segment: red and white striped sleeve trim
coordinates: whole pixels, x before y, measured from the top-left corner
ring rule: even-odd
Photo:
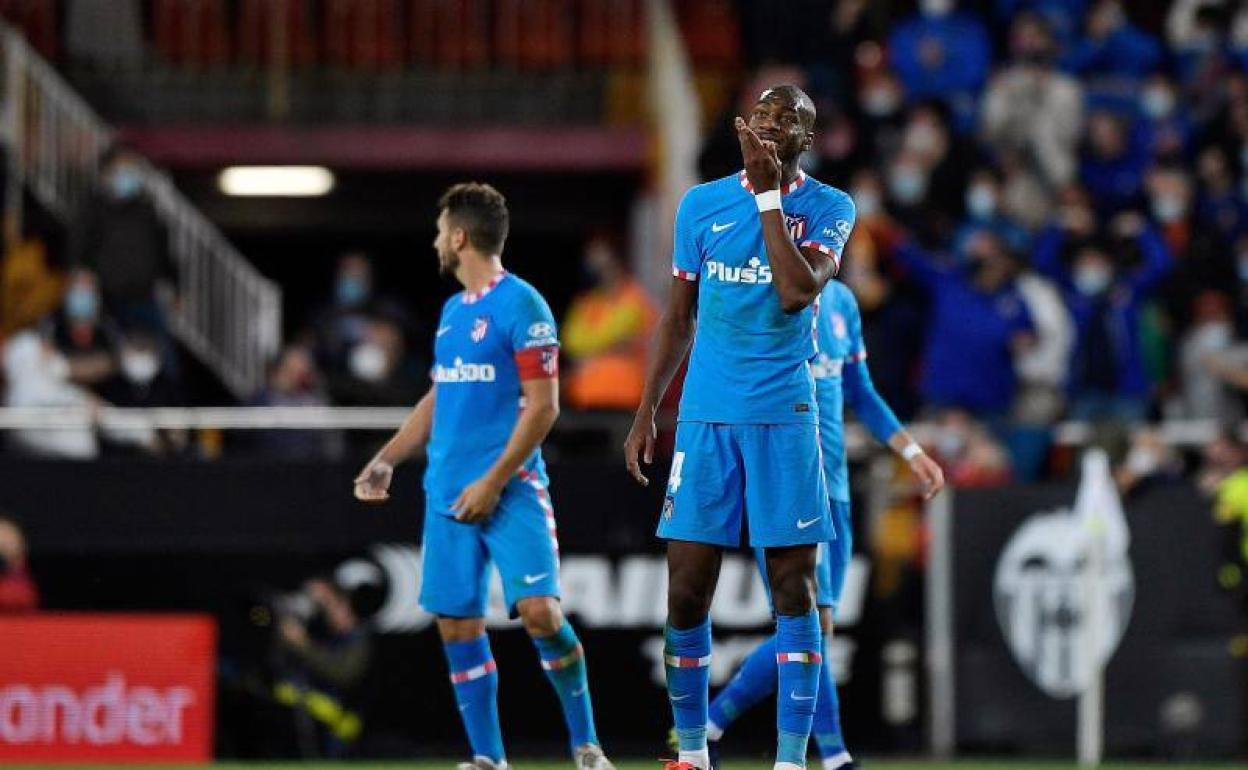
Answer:
[[[698,273],[695,272],[685,271],[678,268],[673,268],[673,276],[686,281],[695,282],[698,280]]]
[[[800,242],[799,248],[808,248],[813,249],[831,258],[834,263],[834,272],[839,272],[841,256],[832,249],[824,244],[811,240]]]

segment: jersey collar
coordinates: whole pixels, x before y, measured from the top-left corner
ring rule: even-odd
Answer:
[[[797,177],[790,183],[781,187],[781,191],[782,195],[787,195],[796,190],[806,181],[807,177],[804,171],[799,168]],[[746,175],[746,173],[743,169],[738,175],[740,183],[747,192],[754,194],[755,192]]]
[[[461,301],[465,304],[472,304],[480,301],[496,287],[507,274],[507,270],[503,270],[494,276],[480,291],[473,293],[464,293]]]

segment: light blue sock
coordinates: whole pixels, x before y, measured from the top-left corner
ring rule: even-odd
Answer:
[[[812,732],[820,754],[823,759],[831,759],[841,755],[848,755],[841,729],[838,692],[827,657],[825,644],[823,663],[820,674],[819,687],[812,726]]]
[[[745,659],[731,680],[717,695],[709,706],[709,721],[721,729],[725,729],[743,713],[776,690],[777,671],[775,637],[774,635],[761,642]]]
[[[497,705],[498,678],[487,635],[463,642],[443,642],[450,670],[450,676],[460,713],[474,756],[485,756],[497,763],[505,758]]]
[[[532,638],[547,676],[559,697],[570,736],[572,749],[588,743],[598,744],[587,677],[587,668],[582,647],[572,625],[566,621],[554,635]]]
[[[680,751],[687,752],[705,750],[708,707],[709,669],[712,641],[709,617],[693,629],[681,630],[668,626],[665,631],[665,666],[668,690]]]
[[[817,611],[812,610],[801,616],[779,616],[777,620],[776,653],[778,672],[777,707],[777,724],[778,736],[776,761],[805,766],[808,737],[811,730],[818,690],[823,648]]]

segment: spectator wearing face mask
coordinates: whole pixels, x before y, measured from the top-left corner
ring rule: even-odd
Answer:
[[[1109,238],[1088,237],[1084,221],[1092,216],[1085,210],[1068,211],[1064,220],[1049,227],[1038,239],[1033,259],[1035,268],[1059,284],[1078,333],[1071,361],[1071,414],[1075,419],[1137,421],[1145,419],[1149,403],[1150,383],[1145,366],[1141,332],[1143,310],[1173,266],[1170,253],[1159,233],[1136,212],[1123,213],[1111,222]],[[1134,251],[1135,261],[1126,259]]]
[[[1144,78],[1160,65],[1163,51],[1158,40],[1131,23],[1120,0],[1096,0],[1087,16],[1086,34],[1065,57],[1064,64],[1068,69],[1083,76],[1115,76],[1136,80]]]
[[[95,274],[82,268],[70,272],[61,309],[50,318],[50,333],[54,346],[65,358],[69,366],[69,380],[76,384],[95,389],[114,376],[118,370],[117,351],[120,333],[113,322],[104,316],[98,289],[98,281]]]
[[[1151,218],[1161,233],[1172,253],[1181,254],[1186,252],[1193,236],[1190,223],[1193,193],[1191,179],[1183,168],[1175,166],[1160,166],[1149,171],[1145,183],[1145,188],[1148,195]]]
[[[126,329],[137,327],[156,330],[168,355],[172,355],[165,316],[157,291],[173,292],[177,285],[177,273],[170,254],[168,234],[154,207],[145,194],[145,172],[142,158],[126,147],[115,147],[106,153],[101,164],[101,189],[93,195],[71,225],[68,236],[70,264],[74,267],[89,270],[98,277],[98,289],[104,311]]]
[[[1001,179],[998,173],[990,167],[982,167],[971,173],[964,197],[965,216],[955,233],[951,243],[954,253],[961,254],[972,235],[981,230],[988,230],[1005,242],[1014,253],[1024,253],[1030,249],[1030,235],[1026,230],[1004,212]]]
[[[101,389],[102,396],[115,406],[137,408],[169,407],[180,406],[185,403],[185,395],[178,379],[167,368],[160,350],[160,342],[154,330],[137,328],[126,332],[119,344],[117,373]]]
[[[1139,93],[1138,110],[1143,122],[1145,153],[1154,159],[1170,163],[1180,163],[1189,157],[1192,149],[1193,123],[1186,109],[1179,109],[1179,98],[1174,81],[1161,71],[1148,77]]]
[[[974,115],[976,97],[988,76],[991,54],[991,42],[984,24],[975,13],[958,10],[956,0],[919,0],[919,13],[900,23],[893,31],[888,42],[890,65],[902,82],[911,100],[939,99],[948,105],[955,117],[955,125],[969,129]]]
[[[403,333],[398,322],[384,317],[367,320],[358,341],[348,350],[345,371],[327,372],[327,383],[330,396],[334,404],[342,406],[405,406],[414,403],[420,395],[419,377],[407,355]]]
[[[368,255],[356,250],[341,256],[338,261],[329,300],[315,315],[311,325],[315,339],[315,351],[319,368],[333,377],[349,375],[352,366],[351,357],[364,341],[371,324],[382,318],[390,319],[399,328],[401,335],[408,326],[410,315],[404,305],[393,298],[382,296],[377,292],[373,261]]]
[[[966,264],[955,266],[942,265],[913,242],[902,243],[895,253],[912,279],[927,292],[931,304],[923,357],[920,390],[924,403],[931,407],[963,409],[985,419],[1004,419],[1015,398],[1017,382],[1013,358],[1015,351],[1027,347],[1032,341],[1033,326],[1026,305],[1015,284],[1017,265],[1005,244],[990,232],[980,231],[968,243]]]
[[[180,379],[166,364],[166,360],[161,351],[161,341],[154,329],[134,328],[124,334],[119,343],[117,373],[98,388],[101,395],[111,406],[140,409],[183,406],[187,401]],[[104,449],[112,454],[140,451],[145,454],[174,455],[183,451],[189,443],[189,435],[185,429],[136,430],[119,429],[103,436]]]
[[[991,79],[982,104],[982,136],[998,153],[1016,153],[1053,187],[1063,186],[1073,181],[1077,169],[1076,154],[1083,124],[1083,91],[1078,81],[1055,68],[1056,45],[1051,29],[1041,17],[1033,13],[1022,13],[1013,23],[1010,34],[1010,63]]]

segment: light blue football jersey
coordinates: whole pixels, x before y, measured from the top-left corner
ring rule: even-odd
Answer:
[[[521,407],[521,360],[526,351],[542,351],[548,360],[534,362],[553,377],[558,365],[552,348],[558,345],[556,325],[548,304],[534,287],[510,273],[503,273],[493,284],[475,295],[459,291],[444,304],[436,334],[432,374],[436,397],[424,484],[431,508],[445,515],[453,515],[449,508],[464,488],[482,476],[501,454],[517,422]],[[546,486],[546,472],[539,446],[526,460],[522,468]]]
[[[680,203],[675,222],[673,272],[678,278],[699,281],[696,331],[679,412],[679,421],[752,424],[814,423],[817,419],[813,380],[809,364],[816,352],[813,307],[786,314],[775,289],[756,203],[744,172],[690,188]],[[782,208],[793,240],[801,247],[818,249],[838,261],[855,219],[854,205],[848,194],[802,174],[782,191]]]
[[[812,365],[812,371],[815,376],[824,471],[831,500],[850,502],[850,491],[844,435],[844,370],[846,365],[863,361],[867,354],[863,338],[860,312],[851,290],[839,281],[829,281],[819,298],[816,327],[819,351]]]

